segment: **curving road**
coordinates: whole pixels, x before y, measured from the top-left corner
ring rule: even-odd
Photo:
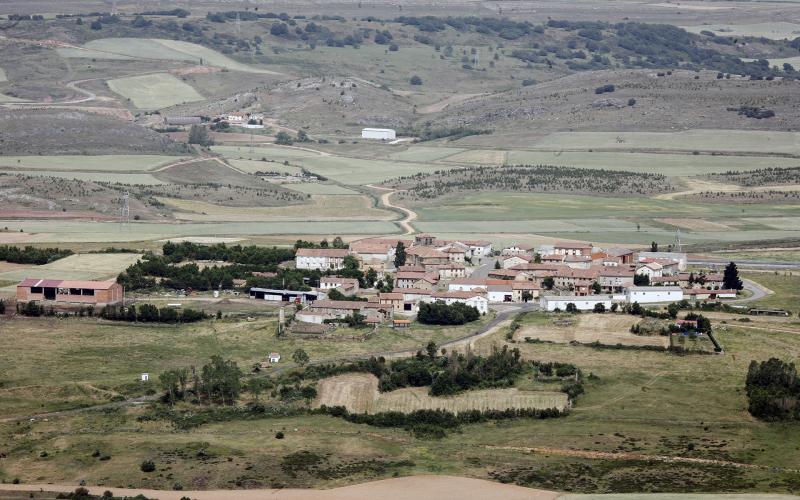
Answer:
[[[405,232],[404,235],[411,235],[416,233],[416,229],[412,226],[411,222],[417,219],[417,213],[407,208],[397,205],[391,203],[390,199],[391,195],[399,191],[393,189],[367,184],[365,187],[387,192],[381,195],[381,201],[384,206],[393,210],[402,212],[406,215],[403,219],[395,222],[400,225]]]

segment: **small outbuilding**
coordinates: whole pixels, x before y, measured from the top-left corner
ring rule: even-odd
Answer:
[[[396,137],[396,132],[394,129],[372,128],[364,128],[362,131],[362,138],[365,139],[390,140],[394,140]]]
[[[280,362],[281,358],[280,354],[276,352],[273,352],[269,354],[268,359],[270,363],[276,363]]]

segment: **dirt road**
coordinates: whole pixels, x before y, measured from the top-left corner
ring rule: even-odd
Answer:
[[[411,222],[417,219],[417,213],[407,208],[391,203],[390,196],[398,191],[389,188],[381,187],[369,184],[366,187],[382,191],[387,191],[381,195],[381,201],[384,206],[388,208],[398,210],[406,214],[405,218],[399,221],[395,221],[405,231],[404,235],[411,235],[417,233]]]
[[[397,500],[554,500],[560,496],[558,492],[534,489],[477,479],[451,476],[409,476],[365,483],[326,490],[292,489],[211,490],[205,491],[172,491],[89,486],[90,493],[100,495],[108,489],[116,496],[132,497],[141,494],[151,498],[158,498],[162,500],[178,500],[187,497],[198,500],[227,500],[233,498],[241,500],[371,500],[383,498]],[[77,484],[0,484],[0,490],[9,491],[32,491],[73,492]]]
[[[435,103],[427,105],[417,109],[418,114],[428,114],[444,111],[448,106],[461,103],[475,97],[489,95],[485,93],[478,93],[476,94],[455,94]]]

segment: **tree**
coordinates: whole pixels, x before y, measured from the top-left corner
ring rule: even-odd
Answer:
[[[601,313],[599,314],[605,313],[606,309],[605,305],[603,303],[599,302],[595,304],[593,311],[596,313]]]
[[[292,359],[297,365],[303,366],[309,362],[310,358],[308,354],[302,349],[297,348],[292,355]]]
[[[502,267],[499,260],[495,260],[494,269],[497,270],[501,269]]]
[[[279,145],[292,145],[293,143],[291,136],[287,132],[281,131],[276,134],[275,139],[275,143]]]
[[[208,130],[204,126],[200,125],[192,125],[189,132],[188,141],[189,144],[195,144],[203,146],[208,146],[212,144],[208,134]]]
[[[346,248],[345,244],[340,236],[336,236],[333,241],[332,244],[333,248],[340,249]]]
[[[658,252],[658,243],[654,241],[652,241],[651,244],[651,252]]]
[[[522,300],[526,303],[533,299],[533,296],[531,292],[527,290],[526,290],[522,292],[521,296]]]
[[[168,395],[170,404],[174,404],[175,398],[175,394],[177,390],[178,379],[175,370],[167,370],[159,375],[159,380],[161,387]]]
[[[671,319],[676,319],[679,311],[679,307],[678,304],[674,303],[670,303],[667,307],[667,312]]]
[[[398,241],[397,245],[396,245],[394,262],[395,268],[398,268],[405,265],[407,256],[406,254],[405,247],[404,243],[402,241]]]
[[[422,85],[422,80],[419,76],[415,75],[410,78],[410,84],[415,86]]]
[[[566,312],[571,313],[577,313],[578,311],[576,304],[575,304],[571,302],[567,304],[565,308]]]
[[[370,267],[365,273],[364,282],[367,288],[371,288],[374,286],[378,276],[377,272],[374,268]]]
[[[723,278],[723,288],[728,289],[743,290],[743,283],[739,276],[738,269],[734,262],[730,262],[726,267],[724,271]]]
[[[545,289],[550,290],[552,290],[555,284],[555,279],[551,276],[547,276],[549,277],[545,277],[542,281],[542,285]]]
[[[650,280],[648,275],[644,274],[635,274],[634,277],[634,285],[637,286],[647,286],[650,284]]]
[[[296,140],[298,141],[296,142],[309,142],[309,139],[307,133],[303,130],[302,129],[298,131]]]
[[[426,346],[426,350],[429,357],[432,360],[436,358],[437,348],[437,346],[435,342],[431,340]]]
[[[600,282],[595,281],[592,285],[592,290],[595,295],[600,294],[602,290],[601,285],[598,283]]]
[[[2,300],[0,300],[0,315],[1,315],[5,314],[6,306],[5,307],[5,302]]]
[[[144,460],[140,465],[140,470],[143,472],[151,472],[155,471],[156,468],[154,462],[151,460]]]
[[[637,102],[635,98],[630,98],[628,101],[628,106],[634,106],[636,103]]]
[[[247,385],[248,390],[252,393],[254,398],[258,403],[260,394],[272,386],[268,379],[261,377],[251,379]]]
[[[103,26],[102,27],[102,23],[98,20],[94,20],[90,25],[90,28],[93,30],[101,30]]]

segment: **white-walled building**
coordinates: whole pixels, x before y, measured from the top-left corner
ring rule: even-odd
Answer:
[[[396,133],[394,129],[370,128],[364,128],[362,131],[362,138],[365,139],[392,140],[396,139]]]
[[[489,302],[513,302],[514,297],[511,283],[507,284],[497,285],[489,285],[487,288],[487,298]]]
[[[639,302],[639,304],[677,302],[682,300],[684,295],[682,288],[675,286],[633,286],[626,289],[626,298],[629,303]]]
[[[348,254],[347,249],[319,248],[301,248],[296,251],[296,256],[295,260],[297,269],[321,270],[338,270],[344,268],[344,259]]]
[[[543,310],[548,311],[553,311],[557,309],[565,311],[570,303],[574,304],[579,311],[592,311],[598,303],[603,304],[608,311],[611,307],[614,300],[612,295],[573,296],[561,296],[545,295],[540,298],[540,305]]]
[[[644,261],[656,259],[670,259],[678,262],[678,271],[685,271],[687,264],[687,254],[680,252],[643,252],[638,253],[638,261]]]
[[[463,303],[469,306],[474,307],[482,314],[488,313],[488,306],[489,302],[487,298],[477,293],[456,291],[452,292],[434,292],[427,298],[422,300],[429,302],[434,302],[441,301],[448,305],[451,305],[455,303]]]

